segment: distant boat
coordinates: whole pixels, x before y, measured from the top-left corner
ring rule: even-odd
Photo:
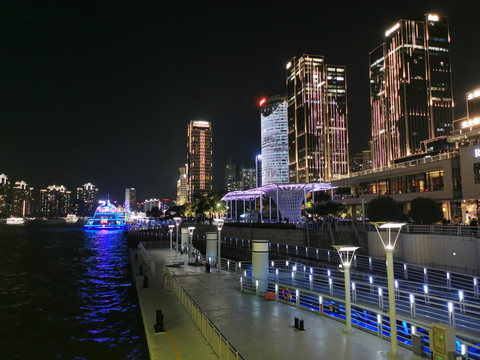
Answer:
[[[124,229],[126,226],[125,219],[119,218],[119,213],[116,207],[108,201],[100,201],[101,205],[97,207],[97,208],[93,217],[87,220],[86,224],[84,225],[84,229],[89,230],[119,229]]]
[[[65,222],[69,224],[73,224],[78,223],[76,222],[80,219],[74,214],[68,214],[66,218],[65,217]]]
[[[20,217],[15,217],[11,216],[13,217],[8,218],[6,222],[6,224],[11,225],[20,225],[24,224],[25,220],[24,218]]]

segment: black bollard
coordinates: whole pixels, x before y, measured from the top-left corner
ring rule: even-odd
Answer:
[[[304,331],[305,330],[304,327],[304,320],[299,320],[299,329],[300,331]]]
[[[209,273],[210,273],[210,264],[208,263],[206,263],[206,272]]]
[[[299,318],[295,317],[294,320],[294,326],[297,330],[299,327]]]
[[[135,260],[138,260],[138,253],[135,253]]]
[[[142,276],[143,276],[143,267],[141,264],[139,267],[139,275]]]
[[[156,322],[154,326],[154,329],[156,333],[161,332],[165,332],[163,324],[163,314],[161,310],[156,310]]]
[[[148,276],[146,275],[145,274],[144,279],[143,288],[148,288]]]

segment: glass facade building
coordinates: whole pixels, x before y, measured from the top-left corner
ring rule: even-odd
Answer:
[[[347,92],[346,70],[344,66],[325,65],[323,56],[305,54],[299,57],[292,58],[286,67],[287,75],[288,137],[289,167],[289,183],[305,183],[329,181],[339,175],[344,175],[349,173],[347,115]]]
[[[190,203],[196,199],[206,196],[212,192],[212,138],[211,123],[207,121],[190,121],[188,128],[187,157],[187,177],[188,181],[187,191],[188,197],[187,201]]]
[[[260,101],[261,111],[261,181],[260,186],[274,184],[283,184],[289,182],[288,167],[288,133],[287,110],[287,102],[285,97],[275,96],[268,99],[263,99]]]
[[[370,53],[370,97],[375,168],[393,165],[396,160],[424,152],[423,142],[449,135],[452,126],[453,114],[453,100],[451,80],[450,47],[449,27],[447,17],[428,14],[420,20],[401,20],[385,32],[385,42]]]

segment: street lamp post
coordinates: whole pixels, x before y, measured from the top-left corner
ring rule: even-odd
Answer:
[[[378,234],[386,252],[387,269],[388,287],[389,302],[391,345],[391,355],[395,356],[397,352],[397,338],[396,315],[395,295],[394,284],[393,259],[393,251],[401,231],[401,229],[406,223],[387,223],[380,226],[375,225]],[[378,229],[386,229],[388,232],[388,241],[384,240]],[[394,229],[398,231],[394,241],[392,244],[391,230]]]
[[[218,232],[217,241],[217,269],[220,269],[221,267],[221,231],[224,224],[224,220],[222,219],[216,219],[217,228]]]
[[[190,256],[191,247],[193,244],[192,237],[193,239],[193,234],[195,227],[188,227],[189,235],[189,243],[187,249],[187,253],[189,258]]]
[[[336,245],[332,246],[337,250],[343,267],[344,274],[345,290],[345,302],[346,324],[346,333],[351,333],[351,311],[350,280],[350,268],[355,252],[359,247],[348,246],[340,245]]]
[[[173,244],[173,239],[172,241],[173,234],[173,230],[175,226],[171,224],[169,225],[168,225],[170,236],[170,250],[172,250]]]
[[[179,226],[182,220],[180,217],[175,217],[172,219],[174,219],[176,227],[176,251],[180,250],[179,249],[178,245],[179,241]]]

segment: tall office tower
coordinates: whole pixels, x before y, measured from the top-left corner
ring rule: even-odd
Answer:
[[[475,125],[479,125],[480,123],[480,89],[477,89],[466,93],[467,111],[467,117],[470,121],[474,122],[472,123],[466,124],[470,126]]]
[[[231,159],[226,163],[225,168],[225,190],[229,192],[232,191],[236,190],[236,186],[235,183],[237,180],[237,167],[235,162]]]
[[[329,181],[339,175],[343,175],[349,172],[347,119],[346,70],[344,66],[325,65],[323,56],[305,54],[297,58],[293,57],[287,65],[288,138],[289,160],[289,183],[305,183]]]
[[[63,185],[58,186],[52,185],[47,187],[47,189],[40,189],[40,211],[42,215],[49,218],[53,218],[64,217],[68,214],[70,210],[71,192],[66,189]]]
[[[262,185],[262,155],[260,154],[255,157],[256,179],[256,187],[261,187]]]
[[[245,190],[255,188],[256,184],[256,168],[252,166],[244,165],[241,167],[240,174],[240,184],[236,185],[239,186],[239,190]]]
[[[18,217],[22,217],[29,216],[33,214],[33,188],[28,186],[27,182],[21,181],[16,181],[12,189],[12,202],[11,211],[13,216]]]
[[[12,214],[10,214],[9,183],[8,178],[6,174],[0,174],[0,217],[3,218],[9,217]]]
[[[185,204],[186,203],[187,193],[187,180],[186,167],[183,167],[179,168],[180,173],[180,177],[177,181],[177,191],[176,204],[177,206],[181,206]]]
[[[450,48],[450,37],[447,17],[441,17],[437,15],[428,14],[421,20],[401,20],[385,32],[385,42],[370,53],[370,96],[375,168],[392,165],[397,159],[424,152],[422,142],[449,135],[453,119],[453,99],[451,81]]]
[[[97,206],[98,196],[98,188],[96,188],[94,184],[90,183],[86,183],[81,187],[77,188],[76,193],[76,207],[77,215],[84,217],[89,217],[94,215],[95,210]]]
[[[126,188],[125,191],[125,211],[128,212],[138,211],[136,200],[136,192],[135,188]]]
[[[190,203],[197,199],[205,196],[212,192],[212,138],[211,123],[207,121],[190,121],[188,128],[187,161],[188,174],[187,201]]]
[[[262,175],[261,180],[263,185],[289,183],[288,140],[288,129],[287,106],[286,98],[281,96],[271,96],[273,97],[261,99],[259,104],[261,108],[261,137]]]

